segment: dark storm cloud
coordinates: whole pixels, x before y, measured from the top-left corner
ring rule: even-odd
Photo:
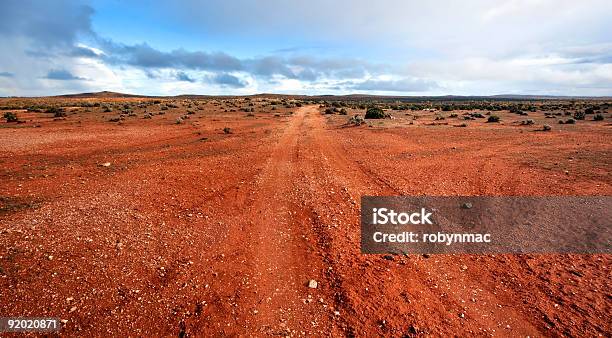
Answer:
[[[0,72],[0,77],[11,77],[11,78],[15,76],[15,74],[10,72]]]
[[[243,88],[247,86],[247,83],[246,83],[237,77],[233,75],[225,73],[220,73],[222,74],[217,74],[209,78],[209,82],[212,83],[227,87],[238,88]]]
[[[263,78],[268,80],[275,76],[312,82],[323,76],[328,76],[346,78],[362,76],[368,71],[373,72],[377,71],[377,67],[358,60],[346,59],[318,59],[307,56],[287,58],[276,56],[266,56],[255,58],[243,59],[221,52],[189,51],[184,49],[179,49],[167,52],[156,49],[145,43],[134,45],[119,44],[109,40],[100,40],[101,46],[106,53],[105,61],[112,64],[129,65],[146,69],[160,69],[164,68],[207,71],[223,73],[239,71],[248,73],[255,77]]]
[[[91,24],[91,17],[94,12],[92,8],[74,1],[63,0],[55,1],[9,0],[3,0],[0,10],[0,34],[7,36],[20,36],[31,40],[41,48],[50,48],[72,46],[80,35],[93,35]]]
[[[168,68],[225,72],[244,71],[256,77],[269,78],[276,76],[282,76],[287,78],[308,81],[316,81],[320,76],[339,74],[351,75],[364,73],[364,64],[353,60],[319,60],[309,57],[295,57],[289,59],[277,56],[269,56],[247,59],[241,59],[222,52],[188,51],[183,49],[179,49],[168,52],[161,51],[146,44],[130,45],[119,44],[106,40],[101,44],[108,55],[106,59],[109,63],[118,64],[125,64],[148,69]]]
[[[377,72],[372,65],[357,60],[341,59],[321,59],[309,56],[287,56],[274,54],[250,58],[241,58],[222,52],[195,50],[191,51],[180,48],[169,51],[163,51],[155,48],[146,43],[134,44],[125,44],[99,36],[92,28],[93,9],[81,2],[62,0],[56,1],[8,0],[3,2],[0,12],[0,34],[14,38],[23,38],[30,43],[25,52],[27,56],[47,62],[51,65],[64,58],[94,58],[106,64],[120,66],[133,66],[142,69],[150,78],[158,71],[164,69],[176,70],[176,80],[194,82],[182,71],[189,70],[204,71],[215,73],[216,79],[213,83],[238,88],[246,86],[244,82],[230,73],[241,72],[273,84],[276,77],[281,77],[314,83],[324,77],[342,79],[359,78],[367,72],[371,74]],[[80,80],[80,78],[68,75],[71,67],[67,66],[62,72],[54,71],[47,75],[48,79]],[[104,53],[98,53],[91,49],[78,44],[84,36],[92,42]],[[282,50],[286,52],[299,50],[295,47]]]
[[[154,48],[145,43],[134,45],[119,44],[109,40],[104,40],[100,39],[101,45],[104,50],[109,55],[105,58],[109,63],[118,64],[125,64],[145,68],[172,68],[215,71],[235,71],[242,70],[242,63],[239,59],[222,52],[216,52],[210,53],[202,51],[189,51],[182,49],[178,49],[168,52],[161,51]]]
[[[375,91],[409,92],[420,92],[435,89],[439,87],[436,82],[419,79],[403,79],[399,80],[368,80],[356,83],[351,82],[346,84],[348,88],[356,90]]]
[[[85,80],[84,78],[78,77],[74,75],[68,71],[63,69],[56,69],[54,70],[50,70],[45,77],[46,79],[55,80]]]
[[[176,75],[176,79],[180,81],[190,82],[192,83],[196,82],[196,80],[192,78],[187,74],[185,72],[179,71]]]

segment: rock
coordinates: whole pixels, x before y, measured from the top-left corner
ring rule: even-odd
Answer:
[[[418,334],[418,328],[416,326],[412,325],[411,324],[408,328],[408,334],[410,334],[414,335]]]
[[[465,314],[463,313],[459,313],[459,317],[461,318],[465,318]]]
[[[318,282],[315,280],[310,279],[308,283],[308,287],[312,289],[316,289],[318,286]]]
[[[470,209],[474,206],[469,202],[465,202],[467,203],[463,203],[461,206],[462,209]]]
[[[385,255],[382,257],[386,260],[388,260],[393,261],[394,259],[393,255]]]
[[[71,307],[71,308],[69,312],[71,313],[77,310],[77,308],[78,307],[75,306]]]
[[[109,162],[103,162],[105,163],[100,163],[99,166],[104,167],[110,167],[111,165],[111,163]]]

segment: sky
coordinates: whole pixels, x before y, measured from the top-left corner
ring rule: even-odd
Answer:
[[[249,0],[102,1],[94,0],[0,0],[0,96],[41,96],[104,90],[145,95],[201,94],[206,95],[238,95],[262,93],[307,94],[364,94],[417,96],[434,95],[487,95],[510,94],[588,96],[612,96],[612,0],[485,0],[479,1],[337,0],[333,1]]]

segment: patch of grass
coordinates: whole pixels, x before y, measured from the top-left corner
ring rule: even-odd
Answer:
[[[500,117],[496,115],[491,115],[487,118],[487,122],[490,123],[496,123],[500,121]]]
[[[18,212],[18,211],[26,209],[34,209],[39,207],[40,205],[39,201],[33,200],[28,200],[23,198],[17,197],[0,196],[0,215]]]
[[[65,113],[64,109],[56,107],[51,107],[46,110],[45,113],[53,114],[55,118],[59,117],[63,117],[67,116],[66,111]]]
[[[14,112],[5,112],[3,116],[6,120],[6,122],[18,122],[19,120],[17,116]]]
[[[485,116],[481,113],[473,113],[469,115],[472,117],[475,118],[485,118]]]
[[[531,125],[535,124],[535,121],[532,119],[529,119],[521,121],[521,125]]]

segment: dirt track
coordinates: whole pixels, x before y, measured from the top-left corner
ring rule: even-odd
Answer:
[[[1,315],[56,316],[67,320],[64,332],[81,335],[175,335],[179,333],[229,335],[354,335],[358,336],[420,334],[448,335],[456,332],[479,335],[610,335],[610,257],[606,255],[505,255],[485,256],[449,255],[380,257],[359,254],[359,200],[361,195],[534,195],[611,194],[609,129],[568,130],[563,134],[510,134],[509,127],[464,129],[448,127],[346,128],[334,117],[322,116],[315,106],[307,106],[288,116],[251,119],[221,114],[203,117],[190,124],[177,126],[154,121],[144,129],[140,122],[113,127],[83,118],[83,123],[60,122],[40,128],[0,130],[3,187],[0,192],[12,211],[0,214]],[[580,163],[551,164],[569,156]],[[226,135],[218,130],[227,125],[235,132]],[[307,288],[311,278],[319,282],[316,289]],[[579,166],[567,175],[564,165]],[[109,161],[110,167],[97,165]]]

